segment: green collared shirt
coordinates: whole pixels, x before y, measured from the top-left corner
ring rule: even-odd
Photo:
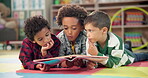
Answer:
[[[100,63],[102,64],[106,66],[106,67],[113,68],[119,67],[123,65],[127,65],[133,63],[134,59],[134,57],[131,52],[124,48],[124,44],[121,38],[118,36],[110,32],[108,32],[108,37],[106,41],[105,47],[103,48],[100,47],[102,46],[98,43],[95,43],[96,46],[98,50],[98,56],[106,56],[110,57],[106,60]],[[89,45],[87,41],[86,42],[87,47],[86,45],[86,51],[87,55],[91,55],[87,52]]]

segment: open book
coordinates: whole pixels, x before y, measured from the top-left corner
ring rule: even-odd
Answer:
[[[69,56],[64,56],[51,58],[41,59],[33,60],[34,62],[46,64],[51,65],[55,65],[67,60],[68,61],[73,61],[77,59],[83,59],[92,61],[95,60],[103,61],[109,58],[106,56],[94,56],[80,55],[67,55]]]

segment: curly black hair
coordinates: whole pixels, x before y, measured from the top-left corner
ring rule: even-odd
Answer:
[[[62,24],[62,19],[65,17],[74,17],[78,19],[80,24],[82,25],[80,26],[84,26],[84,20],[87,16],[87,11],[82,7],[78,5],[70,4],[63,6],[60,8],[56,17],[56,21],[59,26],[63,25]]]
[[[39,15],[40,16],[36,16],[28,18],[24,23],[25,23],[24,30],[25,34],[29,40],[34,41],[34,36],[45,27],[48,27],[46,28],[50,29],[50,26],[48,21],[43,18],[43,16]]]

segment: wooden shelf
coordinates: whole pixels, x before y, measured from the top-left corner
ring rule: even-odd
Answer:
[[[95,5],[95,3],[93,3],[81,4],[76,3],[75,5],[86,6]],[[66,5],[64,4],[59,4],[57,5],[53,4],[52,7],[60,7]]]
[[[148,25],[134,25],[136,26],[125,25],[124,28],[148,28]]]
[[[88,11],[92,11],[96,9],[94,7],[95,5],[91,3],[89,4],[77,4],[75,5],[79,5],[83,7]],[[60,7],[64,6],[64,4],[60,4],[58,5],[54,5],[52,6],[53,10],[52,11],[53,13],[57,13]]]
[[[145,9],[147,12],[148,10],[148,0],[132,0],[126,1],[128,0],[123,1],[123,0],[122,1],[114,2],[99,2],[99,1],[94,3],[86,4],[77,4],[83,7],[89,12],[96,10],[103,11],[104,11],[109,14],[110,18],[111,17],[118,11],[125,8],[130,7],[139,7]],[[118,35],[124,40],[125,38],[125,32],[139,32],[143,34],[141,35],[147,35],[148,33],[148,25],[137,25],[133,26],[135,25],[132,26],[128,25],[124,25],[125,23],[125,19],[126,17],[125,12],[130,11],[138,12],[137,11],[136,9],[127,9],[129,10],[125,10],[120,13],[121,15],[121,25],[113,26],[112,27],[112,32]],[[60,4],[61,5],[52,5],[51,12],[51,19],[51,23],[53,23],[52,26],[53,26],[56,24],[54,23],[52,22],[56,20],[53,20],[52,18],[54,18],[58,11],[60,7],[64,6]],[[54,26],[53,28],[53,32],[59,31],[63,29],[57,27],[56,25],[55,28]],[[146,24],[148,24],[148,15],[144,14],[145,18],[144,17],[145,23]],[[148,42],[148,37],[146,37],[146,38]]]
[[[111,5],[116,4],[124,4],[127,3],[125,4],[134,3],[139,3],[144,2],[148,2],[148,0],[134,0],[132,1],[128,0],[130,1],[124,0],[126,1],[122,1],[112,2],[98,2],[98,4],[103,4],[101,5],[108,4],[113,4]]]
[[[99,7],[99,10],[103,10],[114,9],[121,9],[123,7],[121,6],[116,6],[112,7]]]
[[[104,7],[99,7],[99,10],[109,10],[110,8],[110,10],[114,9],[118,9],[130,7],[134,7],[147,8],[148,6],[148,5],[131,5],[133,6],[129,5],[127,6],[116,6]]]
[[[122,26],[118,26],[114,25],[116,26],[112,26],[112,28],[122,28]]]

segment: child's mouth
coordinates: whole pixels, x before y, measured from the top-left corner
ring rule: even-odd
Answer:
[[[70,39],[74,38],[72,36],[68,36],[69,40]]]

